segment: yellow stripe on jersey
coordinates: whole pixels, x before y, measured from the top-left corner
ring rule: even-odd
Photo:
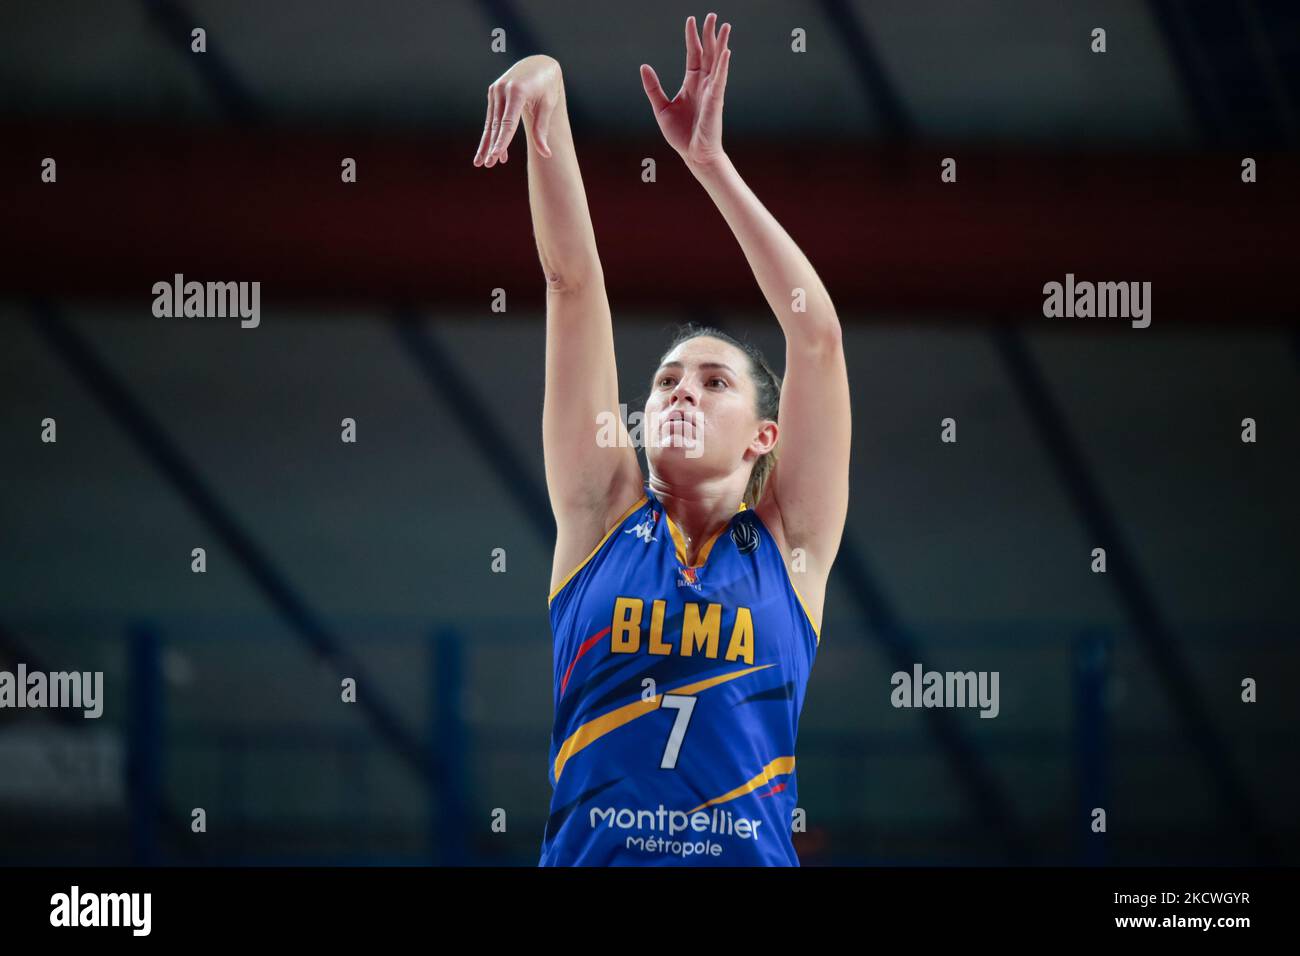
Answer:
[[[567,738],[559,749],[554,766],[554,777],[558,781],[565,765],[570,758],[604,735],[658,708],[663,694],[659,694],[648,700],[638,700],[584,723]],[[694,694],[726,682],[775,665],[767,663],[720,675],[669,690],[665,694]]]
[[[795,594],[810,624],[814,630],[818,646],[820,639],[820,630],[807,606],[802,595],[795,586],[791,578],[791,587]],[[789,573],[787,568],[787,575],[789,578]]]
[[[714,544],[728,526],[724,525],[709,538],[701,548],[695,565],[687,565],[687,558],[686,545],[683,534],[664,509],[664,515],[675,546],[676,557],[680,564],[687,567],[700,568],[706,564],[710,552]],[[746,510],[746,505],[742,502],[738,508],[737,513]]]
[[[709,800],[685,812],[692,813],[713,805],[723,803],[744,795],[764,785],[774,777],[793,772],[796,758],[792,755],[774,759],[760,773],[744,784],[727,793]]]
[[[583,561],[576,566],[550,594],[548,598],[548,607],[559,593],[595,555],[610,537],[624,522],[627,518],[648,501],[648,496],[643,494],[637,502],[629,508],[620,516]]]

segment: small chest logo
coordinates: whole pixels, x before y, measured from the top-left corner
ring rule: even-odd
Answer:
[[[677,583],[677,587],[688,587],[697,591],[702,591],[702,586],[699,577],[699,569],[682,567],[679,571]]]
[[[625,530],[624,534],[632,534],[647,544],[650,542],[658,540],[653,534],[654,528],[657,521],[657,513],[652,511],[651,517],[644,520],[632,528]]]
[[[757,530],[749,520],[737,519],[731,528],[730,535],[740,554],[748,554],[754,552],[759,546],[760,538]]]

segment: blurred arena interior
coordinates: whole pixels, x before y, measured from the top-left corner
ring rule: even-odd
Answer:
[[[547,810],[551,677],[546,598],[553,534],[540,447],[545,295],[528,216],[523,139],[504,168],[474,170],[486,86],[518,57],[542,51],[559,59],[615,321],[621,396],[635,412],[675,324],[694,319],[752,339],[781,367],[782,338],[726,225],[657,133],[636,73],[643,61],[676,80],[684,17],[714,9],[734,26],[725,138],[738,168],[819,269],[842,318],[855,409],[852,502],[798,737],[803,864],[1297,863],[1297,745],[1300,342],[1294,288],[1300,197],[1300,6],[1287,2],[749,2],[720,6],[510,0],[213,2],[55,0],[0,9],[3,229],[0,371],[0,667],[105,672],[105,714],[0,710],[0,863],[535,864]],[[924,667],[1001,673],[1001,714],[892,708],[890,673]],[[174,276],[262,282],[262,320],[153,318],[151,286]],[[1043,317],[1042,285],[1066,278],[1152,282],[1152,323]],[[1108,833],[1090,832],[1090,808],[1108,808]],[[38,181],[42,158],[57,158],[57,186]],[[340,704],[342,678],[358,679],[357,704]],[[340,183],[341,158],[357,159],[357,183]],[[1241,182],[1242,157],[1258,161],[1259,182]],[[957,183],[939,181],[942,158],[957,159]],[[946,417],[958,421],[958,443],[938,441]],[[343,418],[357,421],[357,443],[338,441]],[[1259,681],[1258,703],[1240,701],[1245,677]],[[1097,546],[1108,549],[1107,574],[1089,571]],[[189,51],[193,27],[206,29],[207,53]],[[57,420],[58,443],[39,441],[44,418]],[[191,573],[193,548],[206,549],[207,573]],[[206,810],[207,833],[190,832],[193,808]],[[1240,441],[1245,417],[1258,422],[1258,442]],[[1107,30],[1107,52],[1089,50],[1095,27]],[[790,51],[793,29],[806,30],[807,53]]]

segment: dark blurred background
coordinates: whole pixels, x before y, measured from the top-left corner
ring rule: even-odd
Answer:
[[[711,8],[674,2],[51,2],[0,7],[0,669],[104,671],[105,714],[0,709],[0,863],[536,863],[547,808],[552,679],[546,602],[553,530],[541,466],[544,288],[528,214],[523,133],[504,168],[473,169],[488,85],[520,56],[543,51],[559,59],[614,315],[622,397],[636,411],[676,322],[702,320],[759,343],[780,368],[781,333],[723,219],[658,135],[636,69],[651,62],[671,94],[681,80],[683,19],[714,9],[733,26],[725,141],[738,169],[806,251],[835,299],[844,327],[855,413],[852,502],[801,723],[799,770],[803,863],[1294,863],[1298,858],[1300,336],[1296,322],[1300,7],[1290,2],[743,2]],[[924,668],[1000,672],[1000,714],[892,708],[890,674]],[[1152,281],[1152,323],[1042,317],[1042,286],[1069,273],[1084,281]],[[261,326],[243,330],[235,318],[153,318],[153,282],[185,279],[262,282]],[[1090,832],[1092,807],[1107,808],[1107,833]],[[1107,548],[1108,573],[1091,573],[1092,548]],[[357,703],[340,702],[342,678],[358,679]],[[40,182],[43,158],[57,159],[57,184]],[[339,181],[343,157],[357,160],[357,183]],[[957,159],[957,183],[939,181],[944,157]],[[957,420],[958,443],[939,442],[945,417]],[[357,443],[340,442],[341,419],[356,419]],[[192,28],[206,29],[207,53],[190,52]],[[1258,703],[1240,701],[1244,678],[1258,681]],[[41,442],[42,419],[56,419],[58,443]],[[1241,182],[1243,158],[1258,162],[1258,183]],[[207,573],[191,572],[193,548],[207,549]],[[1245,417],[1257,420],[1258,442],[1240,441]],[[190,831],[193,808],[206,810],[207,832]]]

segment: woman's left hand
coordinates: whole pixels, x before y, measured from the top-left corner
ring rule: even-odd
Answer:
[[[710,12],[703,23],[703,43],[697,34],[694,16],[686,20],[686,72],[682,87],[671,101],[667,98],[653,68],[645,64],[640,67],[644,87],[663,135],[669,144],[690,165],[705,166],[724,156],[721,139],[723,102],[730,55],[728,44],[731,27],[726,22],[715,35],[716,15]]]

